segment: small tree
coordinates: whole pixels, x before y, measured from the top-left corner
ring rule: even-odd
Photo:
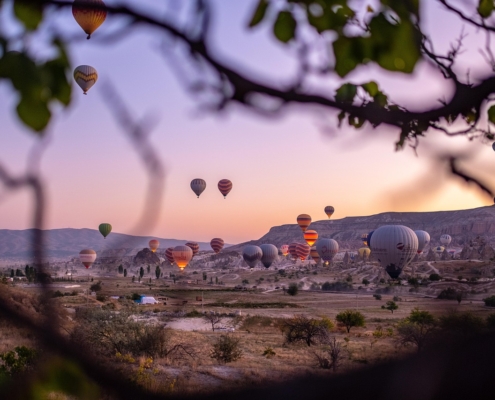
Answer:
[[[489,297],[482,300],[485,302],[485,306],[491,307],[495,307],[495,295],[493,295]]]
[[[375,294],[377,293],[373,294],[373,297],[377,300],[382,300],[382,295],[380,294]]]
[[[437,281],[441,280],[441,276],[440,275],[436,273],[432,273],[431,275],[430,273],[429,280],[432,281]]]
[[[309,346],[317,344],[321,340],[327,337],[328,331],[333,328],[333,324],[328,318],[318,319],[309,318],[303,315],[299,315],[284,321],[281,327],[283,333],[285,337],[285,343],[295,343],[302,342]]]
[[[121,274],[123,273],[123,267],[121,263],[118,267],[118,273]]]
[[[144,269],[141,265],[139,272],[139,278],[141,279],[144,275]]]
[[[437,327],[437,322],[433,315],[427,311],[423,311],[415,308],[408,317],[401,321],[399,323],[397,327],[398,335],[398,343],[403,346],[412,345],[416,346],[418,354],[423,349],[426,344],[432,337]]]
[[[367,285],[370,283],[369,280],[368,281],[365,277],[364,279],[363,277],[362,284]]]
[[[147,267],[147,273],[149,274],[151,270],[151,266],[149,264]]]
[[[243,280],[242,281],[243,286],[244,285],[248,285],[249,284],[249,280],[245,279]]]
[[[363,327],[365,323],[365,317],[359,311],[351,310],[345,310],[336,315],[336,321],[346,327],[348,334],[352,327]]]
[[[221,323],[222,317],[217,313],[212,312],[205,314],[203,318],[209,323],[211,324],[212,330],[213,331],[215,331],[216,326]]]
[[[126,277],[127,277],[127,269],[124,269],[123,272],[123,276]]]
[[[99,281],[98,282],[91,285],[90,287],[90,291],[94,292],[98,292],[102,290],[102,283],[103,282]]]
[[[287,290],[287,293],[292,296],[296,296],[298,293],[299,289],[296,283],[290,283],[290,284]]]
[[[203,275],[203,281],[206,281],[207,279],[207,273],[205,272],[204,271],[202,277]]]
[[[132,278],[132,282],[135,282],[135,277],[133,274]]]
[[[444,334],[463,339],[466,339],[474,335],[481,333],[485,326],[485,321],[480,317],[470,312],[459,312],[455,310],[451,310],[450,312],[440,317],[440,326]]]
[[[159,266],[157,264],[155,271],[156,280],[157,278],[158,280],[161,274],[161,270]]]
[[[323,349],[319,351],[314,351],[313,353],[317,361],[319,367],[325,369],[332,369],[334,373],[341,365],[345,357],[343,353],[343,349],[341,343],[337,341],[335,337],[329,337],[322,342],[324,345]]]
[[[382,309],[386,309],[391,311],[393,315],[394,310],[396,310],[398,309],[398,305],[393,301],[387,301],[386,305],[384,305],[383,304]]]
[[[214,344],[211,354],[211,357],[221,362],[227,363],[235,361],[241,358],[243,353],[240,344],[240,339],[235,337],[232,335],[226,334],[228,335],[221,335]]]

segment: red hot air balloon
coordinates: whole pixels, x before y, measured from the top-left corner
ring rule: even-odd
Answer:
[[[216,254],[217,254],[223,249],[224,245],[224,240],[220,238],[215,238],[211,240],[210,245]]]
[[[317,251],[316,246],[312,246],[310,251],[310,255],[313,260],[314,260],[316,264],[318,264],[321,258]]]
[[[87,269],[90,268],[96,259],[97,255],[95,251],[91,249],[82,249],[79,254],[79,258],[82,263]]]
[[[190,247],[193,252],[193,256],[195,256],[199,251],[199,244],[195,242],[189,242],[185,244],[186,246]]]
[[[308,244],[304,243],[298,243],[296,247],[296,249],[297,257],[303,261],[307,258],[310,253],[311,248]]]
[[[289,246],[285,244],[280,247],[280,250],[283,256],[287,256],[287,255],[289,252]]]
[[[305,232],[308,227],[311,223],[311,217],[307,214],[300,214],[297,218],[297,222],[302,231]]]
[[[174,247],[170,247],[166,249],[165,256],[168,261],[172,264],[175,262],[173,255],[173,253]]]
[[[289,246],[288,250],[290,255],[293,260],[296,260],[298,258],[297,255],[296,246],[297,248],[297,243],[290,243]]]
[[[149,246],[150,250],[154,253],[158,249],[159,245],[159,241],[155,239],[153,239],[149,241]]]
[[[318,233],[314,230],[306,230],[304,233],[304,238],[306,242],[309,246],[313,246],[313,245],[316,241],[318,238]]]
[[[233,185],[231,181],[227,179],[223,179],[218,182],[218,188],[224,197],[225,198],[231,190]]]

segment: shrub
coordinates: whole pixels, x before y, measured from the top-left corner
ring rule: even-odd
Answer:
[[[335,372],[342,363],[344,359],[343,349],[341,343],[337,341],[335,337],[329,338],[325,341],[323,349],[319,351],[314,351],[313,354],[317,362],[319,367],[325,369],[331,369]]]
[[[24,346],[19,347],[15,347],[13,351],[4,352],[0,354],[0,375],[13,375],[24,372],[32,365],[37,357],[37,351]]]
[[[276,355],[275,351],[270,347],[266,347],[262,355],[266,357],[266,358],[270,358]]]
[[[393,301],[387,301],[386,305],[384,305],[383,304],[382,309],[386,309],[392,312],[393,315],[394,310],[396,310],[398,309],[398,305]]]
[[[440,275],[436,273],[432,273],[431,275],[430,273],[429,280],[432,281],[437,281],[441,280],[441,276]]]
[[[493,295],[489,297],[482,300],[485,302],[485,306],[491,307],[495,307],[495,295]]]
[[[240,347],[240,339],[235,337],[232,335],[227,334],[225,335],[221,335],[214,344],[211,354],[211,357],[221,362],[227,363],[235,361],[241,358],[243,353]]]
[[[139,300],[141,299],[141,295],[136,293],[133,293],[131,296],[131,300]]]
[[[289,344],[294,343],[302,342],[309,346],[317,344],[320,341],[326,338],[329,330],[333,328],[333,323],[327,318],[319,319],[309,318],[303,315],[299,315],[284,321],[281,326],[282,331],[285,337],[285,343]]]
[[[364,279],[363,277],[362,284],[367,285],[370,283],[369,280],[368,281],[365,277]]]
[[[352,285],[347,282],[333,282],[331,283],[327,281],[328,282],[323,283],[321,287],[322,292],[323,291],[343,291],[347,290],[352,289]]]
[[[373,294],[373,297],[377,300],[382,300],[382,298],[381,294]]]
[[[52,297],[55,298],[59,297],[63,297],[65,295],[60,291],[58,290],[52,294]]]
[[[447,334],[465,339],[482,331],[485,326],[485,321],[481,317],[477,316],[470,312],[458,312],[454,310],[440,317],[440,326],[444,332],[444,335]]]
[[[433,336],[437,326],[437,322],[431,313],[414,308],[408,317],[398,323],[397,327],[398,337],[398,344],[405,346],[412,345],[416,346],[418,354],[420,352]]]
[[[291,283],[288,288],[287,291],[287,292],[289,295],[294,296],[298,294],[299,289],[297,284],[295,283]]]
[[[360,327],[364,326],[365,320],[364,316],[358,311],[352,310],[345,310],[336,315],[336,319],[339,323],[346,327],[348,334],[352,327]]]
[[[486,318],[486,324],[487,328],[491,330],[495,330],[495,313],[491,314]]]

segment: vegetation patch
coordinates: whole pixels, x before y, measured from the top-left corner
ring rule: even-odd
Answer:
[[[293,303],[279,302],[262,302],[258,303],[242,302],[231,303],[219,302],[207,304],[206,303],[205,307],[209,306],[210,307],[239,308],[246,309],[259,309],[280,308],[304,308],[301,306]]]

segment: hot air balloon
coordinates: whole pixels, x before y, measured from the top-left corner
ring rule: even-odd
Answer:
[[[211,247],[217,255],[223,248],[224,246],[224,240],[220,238],[215,238],[211,240],[210,245]]]
[[[183,245],[179,245],[174,248],[172,253],[175,262],[181,271],[186,267],[191,260],[193,256],[193,251],[189,246]]]
[[[338,252],[339,246],[337,242],[334,239],[322,238],[316,242],[316,249],[318,253],[323,260],[327,262],[331,261]]]
[[[318,238],[318,233],[314,230],[306,230],[304,233],[304,238],[307,244],[311,247],[315,243]]]
[[[415,231],[414,231],[418,238],[418,249],[417,253],[420,254],[422,253],[425,247],[429,244],[430,240],[430,235],[425,231],[421,230],[417,230]]]
[[[374,256],[380,263],[392,279],[397,279],[404,267],[410,263],[416,254],[418,249],[418,238],[414,232],[408,227],[400,225],[387,225],[379,228],[374,231],[370,243],[371,250]]]
[[[445,249],[446,248],[442,246],[438,246],[433,250],[438,254],[444,253],[443,252]]]
[[[258,247],[262,250],[262,254],[261,261],[265,268],[269,268],[272,264],[278,257],[278,251],[277,247],[271,244],[263,244]]]
[[[308,256],[310,253],[311,248],[308,244],[304,243],[299,243],[296,245],[296,249],[297,257],[302,261],[306,260]]]
[[[95,261],[97,257],[97,255],[95,251],[91,249],[82,249],[79,254],[79,258],[82,263],[87,269],[91,267],[91,266]]]
[[[446,234],[442,234],[440,238],[440,242],[444,245],[448,247],[449,243],[450,244],[452,239],[450,235]]]
[[[372,231],[368,233],[367,236],[367,246],[370,247],[371,238],[374,232],[375,231]]]
[[[363,259],[367,259],[371,253],[371,250],[367,247],[363,247],[358,250],[359,257]]]
[[[289,246],[288,250],[292,260],[297,260],[297,250],[296,252],[297,243],[290,243]]]
[[[158,248],[160,244],[158,240],[154,239],[153,239],[149,241],[149,247],[152,252],[155,253]]]
[[[84,94],[86,95],[88,90],[97,82],[98,76],[96,69],[91,66],[87,65],[81,65],[76,67],[73,74],[75,82],[82,88]]]
[[[103,223],[99,225],[99,231],[103,236],[105,238],[107,237],[110,232],[111,232],[112,228],[111,224],[107,223]]]
[[[190,184],[191,188],[198,198],[205,189],[206,187],[206,182],[202,179],[196,178],[198,179],[193,179]]]
[[[231,190],[233,185],[231,181],[227,179],[223,179],[218,182],[218,188],[224,197],[225,198]]]
[[[311,223],[311,217],[307,214],[300,214],[297,218],[297,222],[302,231],[305,232],[308,227]]]
[[[106,4],[101,0],[75,0],[72,6],[73,17],[87,35],[87,39],[90,39],[91,35],[105,20],[108,12],[103,8]],[[90,7],[95,5],[98,7]]]
[[[495,142],[493,142],[492,144],[492,148],[495,152]]]
[[[361,239],[364,245],[367,246],[369,245],[368,240],[368,235],[367,233],[364,233],[361,235]]]
[[[280,247],[280,250],[283,256],[286,256],[289,252],[289,245],[288,245],[285,244]]]
[[[199,251],[199,244],[195,242],[187,242],[185,245],[189,247],[190,247],[193,252],[193,256],[195,256]]]
[[[326,206],[324,210],[324,211],[328,217],[330,220],[330,218],[333,214],[335,210],[333,206]]]
[[[175,262],[173,255],[173,253],[174,247],[170,247],[166,249],[165,254],[166,259],[172,264]]]
[[[321,258],[317,251],[316,246],[312,246],[310,250],[310,254],[311,258],[315,261],[316,264],[318,264]]]
[[[243,252],[242,255],[244,260],[248,265],[250,268],[254,268],[259,260],[262,258],[263,253],[260,247],[253,245],[248,245],[243,248]]]

